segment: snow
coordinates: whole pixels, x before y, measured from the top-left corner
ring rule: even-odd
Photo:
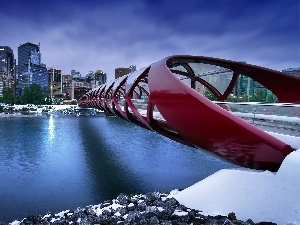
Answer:
[[[120,212],[116,212],[115,215],[116,216],[118,217],[121,216]]]
[[[63,110],[71,108],[78,109],[80,109],[80,107],[76,105],[45,105],[37,106],[32,104],[28,104],[26,105],[15,105],[12,107],[16,110],[20,110],[24,108],[29,108],[37,111],[33,111],[31,112],[41,113],[43,109],[44,110],[47,109],[51,111],[59,110]]]
[[[124,207],[124,206],[117,203],[116,202],[114,199],[112,206],[111,204],[109,208],[109,209],[112,208],[114,210],[118,209],[116,208],[120,208]]]
[[[188,212],[178,211],[180,210],[175,210],[173,214],[179,216],[183,216],[188,215]]]
[[[12,222],[11,221],[10,225],[19,225],[20,223],[20,221],[16,220]]]
[[[106,207],[102,207],[102,209],[100,204],[98,205],[93,205],[92,208],[96,215],[98,216],[102,214],[103,212],[107,210],[107,211],[111,211],[111,209],[116,210],[118,208],[123,208],[124,206],[117,203],[115,202],[117,201],[113,200],[113,204],[110,205]]]
[[[287,122],[294,123],[300,125],[300,118],[298,117],[287,116],[269,115],[253,113],[249,113],[235,112],[230,112],[233,114],[239,117],[246,118],[252,118],[265,120],[274,121],[283,122]]]
[[[293,149],[297,149],[300,148],[300,137],[293,136],[289,135],[276,133],[272,132],[267,132],[267,133],[284,142],[290,145]]]
[[[131,203],[127,206],[130,207],[134,207],[134,205],[135,204]]]
[[[263,221],[273,222],[279,224],[288,224],[293,225],[300,224],[300,203],[299,199],[300,193],[300,148],[287,156],[283,162],[278,172],[274,173],[267,171],[261,171],[246,169],[225,169],[221,170],[199,182],[181,191],[171,193],[170,195],[187,207],[200,210],[209,215],[227,215],[233,211],[239,220],[245,221],[250,218],[256,223]]]
[[[64,210],[66,211],[62,211],[56,214],[54,214],[58,217],[63,217],[65,213],[66,214],[71,210]]]

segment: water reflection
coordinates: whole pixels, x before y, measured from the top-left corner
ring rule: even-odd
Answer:
[[[235,166],[213,157],[199,150],[175,142],[157,134],[134,125],[130,123],[115,117],[97,119],[93,118],[87,118],[84,122],[82,119],[81,130],[86,132],[83,138],[85,149],[90,149],[85,153],[93,159],[92,171],[95,177],[100,177],[99,167],[103,166],[114,175],[113,181],[108,186],[114,185],[114,181],[122,187],[121,191],[141,192],[156,191],[170,191],[176,188],[184,188],[193,184],[217,171],[222,168],[235,167]],[[93,151],[89,150],[94,147]]]
[[[86,118],[80,120],[79,127],[78,127],[81,131],[81,141],[84,149],[87,165],[90,169],[92,178],[91,182],[93,187],[95,198],[98,202],[101,201],[114,198],[121,193],[133,193],[142,190],[137,179],[134,176],[126,167],[121,164],[118,158],[114,154],[115,150],[111,143],[116,141],[113,139],[107,139],[103,133],[108,133],[110,129],[105,125],[106,119],[104,118]],[[117,148],[121,148],[120,144]]]
[[[83,206],[92,201],[91,191],[89,185],[90,177],[85,163],[82,159],[82,147],[75,140],[80,140],[80,135],[77,128],[77,118],[45,117],[31,117],[29,118],[20,118],[0,119],[0,140],[2,144],[0,148],[1,157],[0,160],[0,221],[10,221],[34,214],[43,214],[49,211],[56,212],[60,210],[75,208],[79,206]]]
[[[1,131],[0,132],[0,139],[2,144],[0,150],[1,155],[0,162],[7,163],[7,166],[16,166],[11,162],[19,162],[16,167],[22,171],[34,173],[34,167],[38,166],[40,160],[41,154],[40,150],[41,148],[41,141],[44,135],[44,129],[45,125],[44,121],[33,118],[10,118],[0,120]]]
[[[234,167],[232,165],[211,157],[199,151],[180,144],[115,117],[78,117],[56,116],[43,116],[41,117],[0,119],[0,140],[1,144],[0,151],[0,221],[11,221],[35,214],[44,214],[48,212],[57,212],[68,209],[75,209],[79,206],[84,206],[92,204],[98,204],[102,201],[115,198],[119,193],[145,193],[149,191],[169,191],[176,188],[184,188],[206,177],[222,168]]]
[[[53,140],[55,136],[55,134],[54,129],[55,129],[53,116],[52,113],[49,117],[49,121],[48,130],[49,132],[48,133],[49,141],[53,141]]]

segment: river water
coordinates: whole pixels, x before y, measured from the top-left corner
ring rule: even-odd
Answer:
[[[232,168],[236,166],[223,161],[199,150],[178,143],[115,117],[96,116],[86,117],[50,115],[26,117],[0,118],[0,221],[9,222],[31,215],[44,214],[51,212],[55,213],[68,209],[74,209],[116,198],[121,193],[146,193],[152,191],[168,192],[175,189],[183,189],[199,181],[223,168]]]

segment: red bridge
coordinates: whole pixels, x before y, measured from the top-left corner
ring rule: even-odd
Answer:
[[[278,133],[287,128],[296,132],[296,136],[291,135],[298,141],[300,122],[300,78],[269,69],[244,63],[208,57],[192,56],[171,56],[154,63],[147,67],[107,83],[84,94],[78,102],[78,106],[85,108],[96,108],[119,117],[172,139],[185,144],[203,149],[239,165],[250,168],[277,171],[285,157],[295,148],[288,143]],[[244,95],[249,97],[251,82],[256,82],[256,90],[261,90],[269,96],[276,99],[278,103],[257,103],[241,102],[237,103],[226,101],[230,99],[238,102],[240,93],[244,90]],[[267,131],[278,118],[285,118],[280,120],[273,130]],[[283,113],[274,119],[273,114],[281,111]]]

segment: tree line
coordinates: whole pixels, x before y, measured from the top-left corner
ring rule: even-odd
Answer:
[[[46,97],[41,86],[36,84],[33,84],[28,87],[24,87],[23,92],[21,96],[17,96],[12,88],[6,87],[4,87],[2,93],[2,97],[0,97],[0,102],[11,105],[16,104],[33,104],[37,105],[41,104],[45,104],[49,103],[49,101]]]

